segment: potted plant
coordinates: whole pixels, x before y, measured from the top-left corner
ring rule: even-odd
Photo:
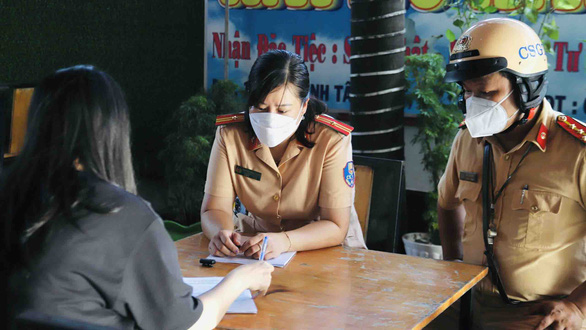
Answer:
[[[242,96],[242,91],[233,81],[217,81],[211,88],[208,94],[200,93],[188,99],[174,113],[168,124],[168,129],[171,133],[165,138],[166,146],[159,156],[165,163],[165,178],[168,186],[167,197],[167,202],[170,213],[177,222],[188,225],[196,223],[200,220],[200,209],[203,198],[208,162],[215,134],[215,117],[219,114],[242,111],[243,107]]]
[[[442,259],[437,217],[437,186],[445,168],[450,152],[453,139],[463,118],[456,101],[459,93],[459,86],[454,83],[444,83],[445,67],[444,58],[439,54],[428,53],[423,55],[406,56],[406,79],[408,87],[406,98],[407,104],[415,104],[420,113],[418,117],[418,132],[413,139],[412,143],[418,143],[421,147],[424,169],[430,173],[433,186],[433,191],[426,195],[424,219],[428,225],[428,233],[408,233],[402,236],[407,254]]]
[[[244,90],[231,80],[220,80],[214,82],[209,92],[208,97],[214,104],[216,115],[235,113],[243,111],[246,103]]]

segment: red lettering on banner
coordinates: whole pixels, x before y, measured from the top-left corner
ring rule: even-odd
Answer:
[[[351,37],[346,37],[344,43],[344,50],[343,63],[346,64],[350,64],[351,49],[351,45],[349,39]]]
[[[301,56],[301,52],[303,46],[304,49],[304,45],[306,44],[306,36],[298,35],[293,35],[292,40],[292,41],[294,45],[294,52],[299,55]]]
[[[569,51],[568,49],[568,59],[567,68],[568,72],[579,72],[579,61],[580,55],[583,49],[583,45],[581,42],[578,47],[580,49],[577,51]]]
[[[316,44],[311,44],[309,50],[309,61],[313,63],[314,62],[324,63],[325,61],[325,57],[323,56],[325,53],[326,49],[325,45],[321,44],[317,47]]]
[[[214,43],[213,52],[213,58],[215,58],[217,53],[217,58],[223,58],[223,51],[224,37],[224,33],[220,33],[214,32],[213,35],[213,45]]]
[[[268,38],[266,34],[258,34],[257,37],[257,48],[258,56],[259,56],[271,50],[277,49],[286,50],[286,45],[282,42],[277,45],[277,43],[272,41],[269,41],[269,36]],[[270,37],[272,39],[276,39],[276,34],[271,32]]]
[[[242,45],[242,53],[241,58],[246,60],[250,60],[251,58],[251,51],[250,53],[251,47],[250,42],[243,42]]]
[[[326,59],[324,55],[325,55],[326,50],[326,46],[324,44],[320,44],[318,47],[318,62],[320,63],[324,63]]]
[[[310,62],[314,62],[317,60],[316,55],[317,57],[317,47],[315,44],[311,44],[309,47],[309,58]]]
[[[258,34],[257,39],[257,48],[258,56],[260,56],[266,52],[268,51],[268,37],[264,34]]]
[[[563,67],[564,49],[568,47],[568,42],[555,42],[554,45],[554,49],[556,52],[556,65],[554,71],[563,71]]]
[[[412,46],[412,47],[407,46],[405,51],[405,55],[407,56],[412,55],[420,55],[425,54],[429,51],[428,41],[426,40],[424,45],[422,46],[424,47],[416,47]],[[414,39],[414,44],[419,44],[421,41],[421,39],[417,34]]]
[[[232,42],[233,46],[231,50],[230,58],[235,59],[240,59],[240,43],[238,42]]]
[[[240,66],[238,60],[242,59],[245,60],[250,60],[250,50],[251,46],[249,41],[240,41],[236,40],[230,41],[229,39],[228,44],[228,58],[235,59],[234,65],[236,69]],[[214,58],[224,58],[224,46],[225,34],[223,33],[213,32],[213,41],[212,54]],[[239,31],[234,32],[234,40],[240,37]]]
[[[578,44],[578,50],[574,51],[569,50],[568,42],[554,42],[554,49],[556,53],[556,63],[554,71],[564,71],[563,66],[564,58],[567,53],[567,72],[579,72],[580,70],[579,60],[581,53],[583,49],[583,44],[581,43]]]
[[[314,71],[315,67],[315,63],[324,63],[326,60],[325,54],[327,49],[324,44],[314,43],[310,43],[310,39],[312,41],[316,40],[315,32],[309,36],[299,35],[295,35],[291,38],[294,45],[295,53],[299,55],[303,58],[303,61],[309,63],[309,70]]]

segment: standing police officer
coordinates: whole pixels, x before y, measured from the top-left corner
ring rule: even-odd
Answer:
[[[489,266],[490,275],[479,284],[473,296],[475,327],[486,328],[543,329],[551,325],[560,329],[586,329],[586,185],[586,129],[582,123],[553,110],[545,97],[546,87],[547,58],[540,39],[530,27],[517,20],[498,18],[481,21],[466,31],[454,45],[447,68],[446,81],[459,83],[464,88],[459,105],[467,117],[454,141],[446,170],[439,184],[438,214],[444,258]]]

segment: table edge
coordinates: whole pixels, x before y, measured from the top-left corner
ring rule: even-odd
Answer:
[[[488,274],[488,268],[485,266],[484,270],[477,275],[469,282],[459,290],[449,299],[445,301],[437,308],[435,312],[429,315],[423,320],[416,325],[413,329],[415,330],[419,330],[426,326],[444,311],[457,300],[461,297]]]

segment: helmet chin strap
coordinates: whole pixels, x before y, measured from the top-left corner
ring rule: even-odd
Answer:
[[[522,125],[532,120],[537,114],[537,107],[535,107],[530,109],[529,108],[528,116],[525,118],[521,119],[522,123],[520,124]]]
[[[524,125],[529,122],[535,117],[538,112],[539,106],[536,106],[529,109],[526,108],[528,102],[525,102],[526,92],[527,88],[522,88],[521,82],[525,81],[519,77],[517,77],[517,87],[519,91],[519,100],[521,114],[521,118],[517,120],[509,127],[503,131],[497,134],[509,133],[517,127]],[[536,90],[533,90],[531,94],[535,92],[543,94],[541,99],[533,99],[532,102],[541,101],[543,97],[546,90],[545,86],[547,86],[547,81],[541,76],[543,78],[542,82]]]

